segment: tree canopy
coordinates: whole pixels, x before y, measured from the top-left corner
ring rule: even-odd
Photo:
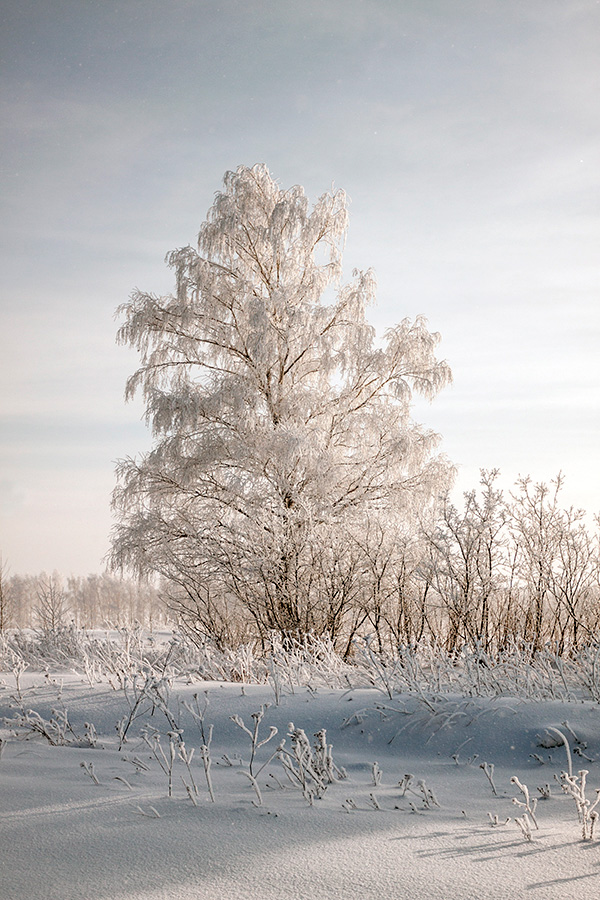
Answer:
[[[197,246],[174,250],[166,258],[175,275],[174,293],[161,297],[137,290],[120,310],[124,320],[117,339],[139,350],[141,365],[127,382],[127,397],[141,390],[154,439],[152,450],[139,458],[120,461],[113,502],[118,521],[113,534],[112,565],[163,576],[173,603],[189,626],[225,641],[235,639],[235,629],[265,637],[269,630],[347,635],[358,627],[363,613],[367,563],[374,546],[390,545],[450,482],[451,466],[434,452],[440,437],[411,420],[411,402],[415,392],[431,399],[451,380],[449,366],[434,355],[440,336],[429,331],[424,318],[400,321],[379,340],[365,313],[376,297],[373,271],[354,271],[350,282],[342,282],[342,249],[349,219],[344,191],[322,194],[311,210],[302,187],[281,188],[263,164],[228,172],[200,230]]]

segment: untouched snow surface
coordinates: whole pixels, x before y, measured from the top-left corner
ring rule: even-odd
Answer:
[[[188,797],[181,777],[191,780],[181,760],[174,764],[173,797],[167,796],[167,778],[139,731],[145,726],[158,729],[168,758],[168,722],[162,711],[142,705],[120,751],[116,723],[130,712],[124,693],[105,683],[91,686],[77,676],[26,675],[21,686],[24,707],[50,719],[52,709],[66,709],[75,733],[82,735],[88,721],[99,735],[95,748],[76,741],[60,747],[5,722],[15,716],[15,686],[9,675],[0,684],[0,733],[6,741],[0,763],[0,896],[5,900],[169,900],[248,900],[303,900],[411,898],[536,898],[600,897],[600,840],[582,841],[575,804],[553,777],[568,767],[565,745],[553,746],[549,726],[568,736],[575,771],[589,769],[587,794],[592,802],[600,785],[600,765],[574,753],[576,748],[593,760],[600,758],[600,707],[592,702],[524,701],[511,698],[488,699],[445,696],[435,699],[403,695],[388,699],[380,691],[296,688],[281,695],[278,706],[269,686],[173,681],[168,705],[183,731],[186,749],[195,749],[191,772],[198,787],[197,807]],[[258,749],[253,771],[257,773],[284,737],[290,750],[289,723],[304,730],[313,744],[313,734],[325,727],[335,763],[348,777],[332,782],[311,807],[275,758],[256,776],[264,802],[261,806],[247,776],[251,738],[229,718],[236,714],[252,730],[252,715],[269,703],[260,724],[259,741],[275,726],[279,734]],[[200,754],[200,730],[182,701],[192,702],[193,695],[209,699],[204,725],[214,725],[211,752],[215,803],[210,802]],[[511,800],[524,797],[510,778],[516,775],[539,799],[531,842],[525,839],[513,820],[523,812]],[[422,778],[435,797],[426,809],[417,783]],[[492,764],[497,796],[480,765]],[[410,772],[414,794],[398,785]],[[373,784],[373,763],[382,770],[380,785]],[[542,799],[537,787],[550,784],[550,799]],[[97,785],[81,764],[92,764]]]

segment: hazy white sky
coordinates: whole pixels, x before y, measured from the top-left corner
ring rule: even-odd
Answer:
[[[371,316],[379,329],[422,312],[443,338],[440,352],[452,365],[455,384],[433,403],[417,406],[416,417],[445,436],[442,448],[460,468],[459,487],[476,486],[479,468],[499,467],[508,486],[521,474],[548,481],[562,469],[566,477],[563,501],[600,512],[600,189],[600,3],[596,0],[171,0],[0,0],[0,84],[2,127],[0,486],[0,550],[12,573],[59,569],[66,574],[99,571],[108,546],[114,461],[150,445],[139,405],[123,405],[124,382],[136,365],[136,355],[115,345],[114,311],[135,287],[165,293],[172,285],[163,261],[166,251],[193,242],[225,170],[264,161],[285,188],[299,182],[313,199],[333,185],[344,188],[352,200],[345,269],[375,267],[380,299]]]

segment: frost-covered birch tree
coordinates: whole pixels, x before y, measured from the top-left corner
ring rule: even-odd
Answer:
[[[251,634],[314,632],[339,635],[361,619],[353,614],[365,575],[361,546],[375,521],[390,531],[426,505],[447,485],[451,467],[434,453],[439,437],[411,420],[411,400],[415,392],[432,399],[450,379],[449,367],[434,354],[440,336],[430,333],[423,318],[401,321],[378,340],[365,312],[376,296],[373,271],[355,271],[351,281],[342,283],[342,248],[349,218],[344,192],[325,193],[311,209],[301,186],[281,189],[263,164],[227,173],[199,234],[198,245],[173,251],[166,259],[174,273],[175,291],[166,297],[138,291],[119,309],[124,319],[117,340],[139,350],[141,365],[128,381],[126,396],[142,393],[154,439],[150,453],[119,463],[113,502],[118,521],[113,534],[112,565],[164,577],[172,601],[188,628],[212,634],[224,643],[241,637],[240,622]]]

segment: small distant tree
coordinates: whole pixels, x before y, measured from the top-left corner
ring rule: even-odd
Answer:
[[[495,608],[502,584],[506,562],[504,531],[507,514],[502,492],[494,486],[500,472],[494,470],[481,470],[480,495],[474,489],[463,493],[464,506],[460,511],[446,496],[433,526],[424,529],[429,549],[429,565],[422,568],[423,575],[440,598],[446,617],[445,637],[447,649],[453,651],[465,644],[480,646],[487,650],[496,634],[493,622]]]
[[[576,648],[582,635],[586,640],[594,639],[598,617],[594,610],[598,605],[598,575],[600,564],[598,549],[598,536],[590,533],[584,522],[585,511],[572,508],[562,509],[559,500],[565,477],[560,473],[551,483],[532,483],[530,478],[519,478],[510,509],[510,526],[515,548],[516,568],[527,603],[524,619],[526,637],[537,650],[547,641],[555,642],[561,654],[567,648]]]
[[[522,626],[525,639],[530,642],[534,650],[539,650],[550,637],[547,627],[552,597],[552,587],[559,555],[561,524],[561,511],[558,498],[563,484],[563,477],[560,473],[550,486],[545,483],[533,484],[529,477],[520,478],[517,483],[518,490],[511,494],[510,521],[511,536],[516,548],[516,568],[526,601]]]
[[[302,187],[282,190],[262,164],[228,173],[200,231],[197,249],[187,246],[166,257],[175,275],[175,293],[162,297],[137,290],[119,312],[125,317],[118,340],[139,350],[142,364],[127,384],[127,398],[141,390],[155,441],[149,454],[120,462],[113,502],[118,522],[113,535],[111,565],[161,575],[170,586],[171,603],[182,611],[189,627],[226,631],[224,619],[236,618],[238,633],[342,633],[354,616],[359,579],[367,571],[358,556],[366,534],[379,539],[378,521],[389,530],[428,505],[448,484],[451,468],[434,453],[439,437],[411,421],[410,408],[414,392],[432,399],[450,379],[449,367],[434,356],[439,337],[429,332],[422,317],[390,328],[380,343],[365,313],[376,294],[373,272],[355,272],[352,282],[341,284],[342,247],[348,222],[344,192],[325,193],[310,210]]]
[[[54,572],[51,576],[41,575],[38,579],[36,593],[37,604],[34,610],[36,620],[39,628],[45,633],[51,635],[55,634],[67,625],[67,618],[69,611],[66,594],[63,588],[62,579],[58,573]]]
[[[1,554],[0,557],[0,632],[5,630],[12,622],[12,594],[7,573],[7,568],[3,561]]]
[[[8,578],[5,571],[3,588],[8,600],[8,615],[7,619],[11,627],[19,628],[31,626],[37,586],[36,576],[11,574]]]
[[[551,587],[555,608],[555,625],[550,638],[558,642],[558,650],[562,654],[567,646],[577,649],[582,637],[584,641],[597,640],[598,614],[598,580],[600,572],[600,559],[598,551],[598,535],[592,535],[584,524],[584,512],[571,507],[561,512],[558,542],[558,560],[553,572]]]

